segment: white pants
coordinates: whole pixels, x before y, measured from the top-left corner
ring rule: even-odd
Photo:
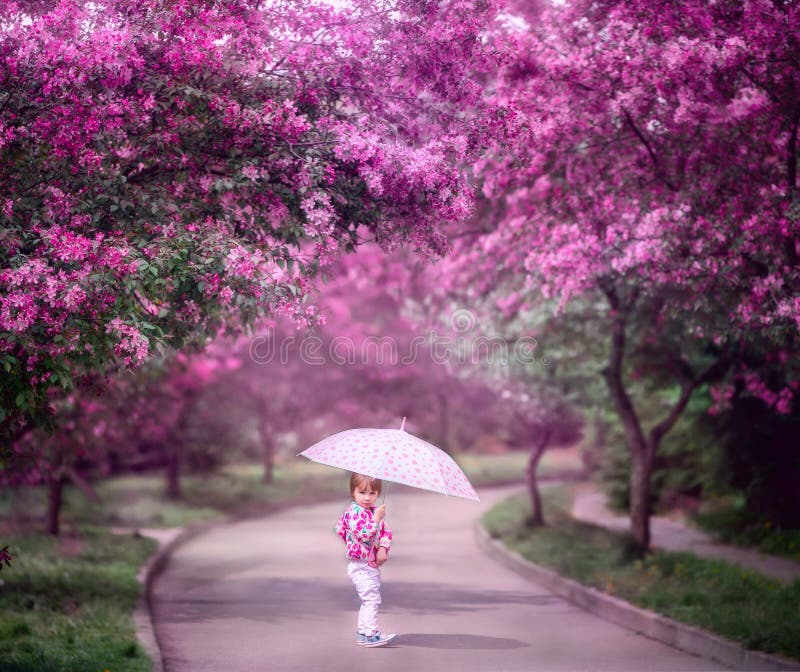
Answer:
[[[355,586],[359,597],[362,601],[358,616],[357,628],[359,633],[370,635],[378,632],[377,619],[378,608],[381,603],[380,584],[381,575],[380,570],[369,566],[367,562],[363,561],[350,561],[348,565],[348,574]]]

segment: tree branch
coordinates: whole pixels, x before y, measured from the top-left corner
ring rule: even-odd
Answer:
[[[633,131],[645,147],[649,155],[655,169],[656,175],[671,191],[675,192],[678,190],[676,185],[672,184],[666,175],[661,166],[657,156],[654,150],[646,137],[636,125],[631,115],[627,110],[623,110],[627,121]]]
[[[710,365],[697,377],[682,384],[680,397],[665,419],[652,428],[650,435],[650,446],[654,447],[658,445],[662,437],[671,429],[685,409],[695,389],[702,384],[719,376],[731,365],[729,356],[723,356]]]
[[[76,485],[91,502],[99,502],[99,497],[88,481],[83,478],[72,466],[66,467],[66,475],[72,483]]]
[[[612,335],[609,362],[603,373],[606,380],[613,400],[623,425],[631,450],[644,450],[646,445],[640,421],[632,401],[625,388],[622,378],[622,367],[626,344],[625,330],[628,310],[631,306],[623,306],[615,289],[609,286],[603,290],[608,299],[611,308],[613,312],[611,329]]]

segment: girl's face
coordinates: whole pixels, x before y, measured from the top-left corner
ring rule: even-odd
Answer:
[[[352,493],[354,501],[360,506],[364,508],[371,508],[377,500],[379,492],[369,485],[369,483],[356,485]]]

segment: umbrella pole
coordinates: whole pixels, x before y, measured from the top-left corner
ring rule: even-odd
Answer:
[[[377,529],[375,535],[372,540],[372,544],[373,548],[377,547],[379,543],[380,539],[380,524]],[[390,481],[386,481],[386,487],[383,492],[382,504],[385,504],[386,498],[389,488]]]

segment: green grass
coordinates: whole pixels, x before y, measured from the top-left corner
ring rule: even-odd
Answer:
[[[547,526],[535,530],[524,523],[531,513],[526,497],[515,497],[501,503],[485,514],[483,521],[490,534],[530,560],[578,581],[681,622],[701,627],[738,642],[748,648],[766,651],[800,659],[800,579],[789,585],[723,561],[699,558],[691,554],[657,551],[640,560],[634,557],[630,537],[570,519],[556,499],[565,499],[564,493],[547,489],[544,495]]]
[[[140,566],[155,549],[155,541],[129,535],[119,536],[97,529],[87,529],[79,536],[59,540],[35,534],[2,537],[14,556],[12,567],[3,569],[0,576],[4,583],[0,589],[0,668],[5,672],[147,672],[152,663],[137,643],[132,614],[139,592],[136,576]]]
[[[511,452],[497,455],[482,455],[468,454],[458,455],[455,459],[475,486],[498,484],[518,481],[524,479],[529,456],[527,452]],[[542,458],[537,471],[537,477],[542,478],[565,476],[576,476],[582,472],[583,467],[578,450],[548,450]]]
[[[748,510],[743,497],[739,497],[720,501],[710,505],[692,517],[692,522],[701,529],[710,533],[717,539],[723,542],[757,549],[765,553],[783,556],[796,561],[800,561],[800,529],[783,529],[776,527],[769,521],[764,520]]]

